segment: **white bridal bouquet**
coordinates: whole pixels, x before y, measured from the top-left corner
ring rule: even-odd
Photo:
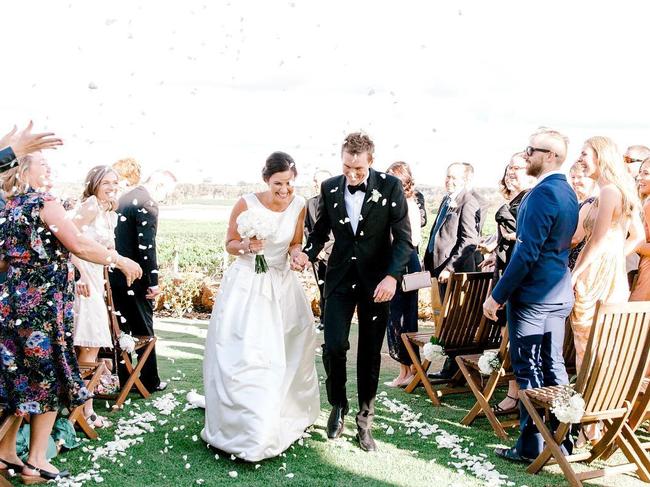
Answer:
[[[423,354],[428,361],[431,362],[436,358],[441,358],[446,356],[444,349],[442,345],[439,341],[437,337],[432,336],[429,342],[425,343],[423,347]]]
[[[478,364],[481,374],[488,376],[492,374],[495,370],[499,370],[501,367],[501,363],[498,356],[498,351],[492,350],[488,350],[483,353],[479,359]]]
[[[579,423],[585,412],[585,402],[582,396],[569,386],[564,386],[562,393],[553,401],[551,411],[561,423]]]
[[[243,212],[237,217],[238,233],[245,238],[256,238],[259,240],[265,240],[274,235],[277,229],[277,221],[267,212],[254,209],[248,209]],[[268,270],[268,266],[262,251],[255,256],[255,273],[264,273]]]

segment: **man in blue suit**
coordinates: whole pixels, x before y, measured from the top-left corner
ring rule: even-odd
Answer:
[[[496,312],[507,302],[507,316],[510,340],[510,351],[515,377],[522,390],[547,386],[567,384],[568,378],[562,354],[566,319],[572,309],[574,298],[568,266],[568,256],[571,240],[578,222],[578,204],[577,199],[560,168],[566,157],[568,139],[558,132],[543,128],[530,137],[530,145],[526,148],[527,174],[538,178],[538,183],[522,201],[517,220],[517,239],[511,259],[501,279],[483,306],[486,318],[497,320]],[[520,406],[520,436],[514,448],[496,448],[495,454],[513,461],[530,462],[540,454],[544,446],[542,437],[525,409]],[[572,448],[571,440],[567,438],[563,445],[569,454]]]

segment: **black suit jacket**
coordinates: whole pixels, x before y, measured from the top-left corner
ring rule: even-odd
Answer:
[[[366,192],[356,233],[353,232],[346,210],[344,197],[346,180],[343,174],[324,181],[321,186],[318,214],[313,230],[310,234],[304,250],[313,263],[329,237],[330,229],[334,236],[334,243],[328,263],[324,293],[325,299],[343,281],[351,268],[355,266],[363,288],[371,296],[379,282],[388,274],[399,280],[405,271],[408,260],[413,250],[407,204],[401,183],[396,177],[370,169]],[[373,190],[380,194],[373,200]]]
[[[139,186],[120,196],[118,210],[118,221],[115,232],[115,246],[119,254],[135,261],[142,267],[143,273],[142,279],[138,280],[132,285],[133,289],[146,293],[147,287],[158,286],[158,270],[156,246],[156,237],[158,221],[158,206],[144,187]],[[111,285],[126,287],[126,282],[122,272],[111,272]]]
[[[433,276],[437,276],[444,270],[455,272],[474,272],[476,267],[474,254],[478,244],[479,237],[478,233],[477,216],[480,211],[480,205],[471,192],[461,191],[456,198],[453,207],[449,208],[435,237],[433,252],[429,252],[428,247],[424,257],[424,263],[425,269],[430,271]],[[434,223],[431,232],[436,228]],[[430,235],[429,240],[434,236]]]

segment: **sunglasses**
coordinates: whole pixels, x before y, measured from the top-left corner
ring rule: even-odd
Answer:
[[[626,164],[639,163],[643,162],[643,160],[639,159],[634,159],[627,155],[623,157],[624,161]]]
[[[526,155],[530,157],[531,156],[537,151],[537,152],[548,153],[552,153],[553,151],[545,149],[538,148],[530,146],[528,146],[524,151]]]

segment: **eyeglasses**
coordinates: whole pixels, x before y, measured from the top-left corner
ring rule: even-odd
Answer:
[[[551,150],[543,149],[530,146],[528,146],[524,151],[527,156],[532,156],[536,151],[544,153],[553,153],[553,151]]]
[[[629,156],[625,155],[623,158],[626,164],[639,163],[643,162],[643,160],[641,159],[636,159],[632,158]]]

